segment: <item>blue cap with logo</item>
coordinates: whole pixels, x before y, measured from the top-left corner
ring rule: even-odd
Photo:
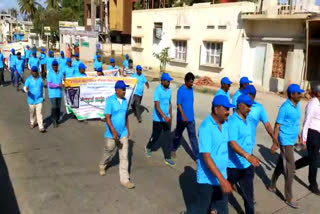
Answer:
[[[31,71],[36,72],[38,72],[38,67],[36,66],[32,66]]]
[[[127,58],[129,58],[129,55],[127,54],[124,56]]]
[[[136,68],[136,70],[138,70],[142,71],[142,67],[139,65],[137,65]]]
[[[52,50],[49,50],[48,53],[50,55],[54,54],[53,53]]]
[[[61,51],[60,54],[63,55],[64,55],[64,51]]]
[[[79,54],[77,53],[75,53],[75,57],[79,57]]]
[[[243,94],[239,96],[237,100],[237,104],[243,103],[249,106],[251,106],[253,103],[249,95],[245,94]]]
[[[161,80],[172,81],[173,80],[168,73],[163,73],[161,77]]]
[[[253,85],[250,85],[246,86],[246,88],[242,91],[246,94],[256,95],[256,89]]]
[[[46,50],[43,48],[41,48],[41,51],[44,52]]]
[[[232,104],[230,102],[227,96],[223,95],[218,95],[214,97],[212,102],[212,106],[222,106],[226,108],[232,108],[236,107]]]
[[[301,89],[299,85],[295,84],[291,84],[291,86],[290,84],[287,90],[287,93],[291,94],[292,93],[301,93],[305,92],[305,91]]]
[[[242,77],[240,80],[240,84],[245,84],[252,83],[252,81],[247,78],[249,77]]]
[[[15,53],[15,49],[12,48],[11,51],[13,53]]]
[[[123,80],[118,80],[115,85],[115,89],[126,89],[126,88],[130,86],[128,84],[127,86]]]
[[[221,80],[221,84],[226,84],[231,85],[232,83],[229,79],[228,77],[223,77]]]
[[[80,63],[79,65],[79,69],[87,69],[86,65],[84,63]]]
[[[114,58],[110,58],[110,63],[115,63],[115,62]]]
[[[102,72],[103,71],[102,67],[98,67],[97,70],[97,72]]]
[[[57,60],[55,60],[52,62],[52,66],[57,66],[58,64]]]
[[[67,58],[67,62],[70,62],[68,63],[72,62],[72,59],[71,58]]]
[[[101,57],[98,53],[97,58],[101,58]]]

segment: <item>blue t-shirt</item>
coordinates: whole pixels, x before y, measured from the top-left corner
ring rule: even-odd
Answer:
[[[134,73],[134,75],[132,77],[137,79],[137,82],[135,92],[134,94],[139,96],[143,96],[144,89],[145,83],[147,83],[148,82],[144,74],[139,75],[136,73]]]
[[[114,68],[112,65],[108,65],[107,70],[115,70],[119,69],[119,68],[116,64]]]
[[[24,58],[23,60],[22,58],[20,59],[17,58],[15,63],[16,69],[16,71],[20,74],[24,72],[25,64]]]
[[[126,68],[130,67],[129,66],[129,62],[126,58],[123,63],[123,66]]]
[[[155,89],[154,94],[154,102],[159,100],[161,112],[162,111],[167,117],[170,117],[169,109],[171,101],[171,93],[172,95],[171,88],[169,88],[165,89],[161,84]],[[153,120],[153,121],[160,122],[165,122],[164,118],[158,113],[155,106],[154,105]]]
[[[65,57],[63,58],[60,56],[57,61],[58,61],[59,67],[59,69],[63,70],[67,65],[67,58]]]
[[[31,57],[28,62],[28,64],[30,67],[31,68],[34,66],[36,66],[38,69],[40,65],[40,61],[39,58],[35,57]]]
[[[4,57],[2,53],[0,53],[0,68],[4,68],[4,64],[3,63]]]
[[[116,95],[114,94],[107,99],[106,102],[104,114],[107,115],[111,115],[111,121],[113,126],[117,132],[120,137],[120,139],[127,136],[128,134],[126,126],[126,116],[128,112],[128,103],[126,99],[124,98],[123,97],[121,105]],[[106,127],[105,138],[113,138],[112,134],[107,124]]]
[[[238,108],[237,107],[237,100],[238,98],[242,93],[240,89],[238,89],[232,98],[232,104],[235,105],[234,109]]]
[[[237,112],[236,112],[229,118],[228,122],[229,126],[229,141],[236,141],[239,147],[240,147],[247,153],[251,155],[254,145],[253,141],[252,143],[251,130],[250,124],[247,120],[247,123],[239,116]],[[243,169],[248,168],[251,164],[243,157],[238,154],[229,146],[229,157],[228,168],[234,168]]]
[[[47,73],[53,72],[52,63],[55,59],[54,57],[47,57],[46,61],[46,65]]]
[[[74,60],[72,63],[72,65],[75,69],[75,71],[79,71],[79,66],[82,62],[79,58],[79,62],[78,60]]]
[[[231,98],[230,97],[229,91],[227,92],[226,92],[222,89],[220,89],[216,92],[215,96],[222,95],[226,96],[227,97],[228,97],[230,103]]]
[[[33,105],[35,105],[43,102],[43,91],[44,85],[42,79],[39,77],[35,79],[32,75],[28,77],[25,82],[25,87],[29,89],[28,92],[28,99],[27,97],[28,104]]]
[[[299,128],[301,115],[301,111],[299,103],[298,103],[296,108],[293,103],[288,99],[281,105],[276,121],[276,123],[280,124],[279,132],[279,136],[278,139],[280,144],[284,146],[293,145],[294,145],[297,138],[299,134]]]
[[[83,74],[77,71],[77,72],[74,73],[73,77],[87,77],[87,74],[85,73]]]
[[[16,64],[17,56],[12,54],[9,55],[10,68],[15,68]]]
[[[213,119],[210,114],[200,125],[199,130],[199,154],[200,152],[199,158],[197,162],[197,183],[204,184],[209,184],[215,186],[220,186],[219,182],[215,175],[209,170],[203,159],[203,155],[200,153],[210,153],[210,156],[221,173],[226,180],[227,178],[228,154],[228,123],[224,122],[222,125],[222,130],[220,130],[219,126]]]
[[[250,123],[251,131],[252,141],[255,145],[255,140],[257,127],[260,120],[263,124],[269,122],[267,114],[263,106],[259,103],[255,101],[251,107],[251,109],[247,118],[246,117],[248,123]]]
[[[95,63],[97,60],[97,55],[96,56],[95,54],[93,59]]]
[[[62,84],[63,76],[62,72],[58,71],[57,73],[53,71],[47,74],[47,82],[50,83],[48,82],[55,84]],[[48,92],[49,98],[61,98],[62,96],[62,88],[60,87],[56,88],[52,88],[48,87]]]
[[[186,86],[185,85],[181,85],[177,92],[177,105],[179,105],[179,103],[182,107],[182,109],[187,118],[189,122],[194,121],[194,98],[193,89],[186,88]],[[183,121],[183,119],[180,111],[177,108],[177,121]]]
[[[26,49],[25,51],[25,55],[26,59],[29,59],[31,55],[31,50],[30,49]]]
[[[73,66],[69,67],[67,64],[67,66],[63,68],[62,72],[65,77],[66,78],[70,78],[74,76],[76,72],[77,72]]]
[[[93,66],[95,70],[96,69],[97,71],[98,68],[102,68],[102,61],[98,62],[100,61],[95,61]]]
[[[39,53],[39,55],[38,55],[40,59],[40,64],[42,65],[46,64],[46,60],[47,58],[45,53]]]

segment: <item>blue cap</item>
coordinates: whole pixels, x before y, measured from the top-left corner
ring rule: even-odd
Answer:
[[[287,90],[287,93],[291,94],[292,93],[301,93],[305,92],[305,91],[301,89],[299,85],[295,84],[291,84],[291,86],[290,84]]]
[[[101,58],[101,57],[98,53],[97,58]]]
[[[71,58],[67,58],[67,62],[72,62],[72,59]]]
[[[52,63],[52,66],[54,66],[58,65],[57,59],[56,61],[55,59]]]
[[[44,52],[46,50],[43,48],[41,48],[41,51]]]
[[[114,58],[110,58],[110,63],[115,63],[115,62]]]
[[[142,67],[139,65],[137,65],[136,68],[136,70],[138,70],[142,71]]]
[[[129,55],[127,54],[124,56],[127,58],[129,58]]]
[[[97,72],[102,72],[102,67],[98,67],[97,70]]]
[[[36,72],[38,72],[38,67],[36,66],[32,66],[31,71]]]
[[[223,95],[219,95],[215,96],[212,102],[212,106],[222,106],[226,108],[232,108],[236,107],[232,104],[230,102],[227,96]]]
[[[245,94],[243,94],[239,96],[237,100],[237,104],[243,103],[249,106],[251,106],[253,103],[249,95]]]
[[[223,77],[221,80],[221,84],[226,84],[231,85],[232,83],[229,79],[228,77]]]
[[[115,89],[126,89],[126,88],[130,86],[128,84],[127,86],[123,80],[118,80],[115,85]]]
[[[14,53],[15,53],[15,49],[11,49],[11,52]]]
[[[79,54],[77,53],[75,53],[75,57],[79,57]]]
[[[25,46],[28,48],[29,48],[29,45]]]
[[[161,77],[161,81],[162,80],[172,81],[173,80],[168,73],[163,73]]]
[[[80,63],[79,65],[79,69],[87,69],[86,65],[84,63]]]
[[[246,86],[244,90],[243,90],[245,94],[257,95],[256,94],[256,90],[254,86],[253,85],[250,85]]]
[[[60,55],[64,55],[64,51],[62,51],[61,50]]]
[[[36,51],[35,50],[31,53],[34,55],[36,55]]]
[[[48,53],[50,55],[54,54],[53,53],[52,50],[49,50]]]
[[[251,83],[253,82],[249,80],[248,77],[242,77],[240,80],[240,84],[244,84]]]

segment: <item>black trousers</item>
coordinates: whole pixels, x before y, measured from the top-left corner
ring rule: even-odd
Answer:
[[[138,120],[141,120],[141,104],[142,96],[136,95],[134,95],[132,104],[131,106],[134,112],[134,113]]]
[[[171,123],[163,122],[159,122],[153,121],[153,125],[152,134],[146,147],[146,148],[151,149],[158,140],[163,132],[164,136],[165,134],[165,138],[161,143],[163,150],[165,159],[170,159],[171,157],[171,142],[170,135],[171,127]]]
[[[58,122],[60,115],[60,111],[62,98],[50,98],[51,104],[51,114],[52,122],[58,124]]]
[[[4,85],[4,68],[0,68],[0,85]]]
[[[237,184],[238,182],[241,191],[241,195],[244,201],[245,211],[246,214],[253,214],[255,213],[254,200],[254,187],[253,183],[254,177],[254,167],[251,165],[250,167],[243,169],[231,168],[227,168],[228,179],[231,184]]]
[[[46,78],[45,64],[41,64],[41,75],[43,80],[47,79]]]
[[[311,187],[318,188],[317,179],[317,173],[318,169],[320,166],[320,133],[317,131],[312,129],[308,129],[307,141],[306,144],[308,152],[307,156],[303,157],[295,162],[296,168],[297,170],[306,166],[309,165],[309,172],[308,179]]]

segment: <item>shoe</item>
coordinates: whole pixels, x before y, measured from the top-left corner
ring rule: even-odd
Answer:
[[[30,129],[32,129],[36,127],[36,125],[35,124],[31,124],[30,127]]]
[[[104,165],[99,165],[99,173],[102,177],[103,176],[106,174],[106,166]]]
[[[45,133],[46,131],[47,130],[43,128],[41,129],[40,130],[41,133]]]
[[[121,181],[121,185],[129,189],[131,189],[135,188],[135,184],[129,181],[125,183],[122,183]]]
[[[176,152],[174,151],[171,152],[171,157],[174,159],[176,159]]]
[[[175,166],[175,162],[171,159],[165,159],[165,164],[172,167]]]
[[[142,121],[142,119],[138,119],[138,122],[141,123]]]
[[[310,191],[316,195],[320,196],[320,191],[318,187],[312,186],[310,184],[309,189]]]
[[[57,128],[58,126],[57,122],[55,120],[53,123],[53,128]]]
[[[145,153],[147,158],[150,158],[151,156],[151,149],[148,149],[146,145],[145,149]]]

